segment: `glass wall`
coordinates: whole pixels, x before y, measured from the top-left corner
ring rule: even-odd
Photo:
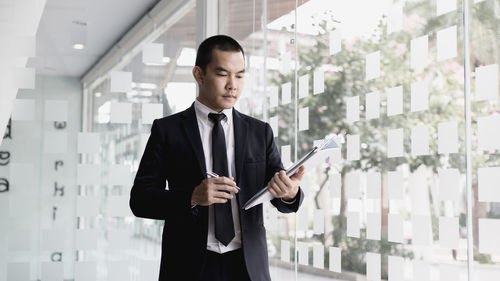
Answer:
[[[500,2],[496,0],[470,0],[465,8],[461,0],[355,0],[351,1],[303,0],[218,0],[218,33],[234,36],[245,48],[247,72],[244,91],[235,109],[270,123],[285,168],[303,156],[326,137],[333,137],[341,148],[325,151],[315,163],[308,164],[301,187],[306,195],[297,214],[282,214],[269,204],[264,205],[269,256],[272,280],[454,280],[487,281],[500,279],[500,193],[496,183],[500,181],[500,107],[498,103],[500,48]],[[154,120],[187,109],[196,98],[196,85],[191,73],[195,59],[200,18],[194,1],[185,1],[184,8],[165,23],[157,22],[149,35],[113,65],[83,85],[83,101],[80,81],[64,77],[37,77],[35,90],[20,90],[0,150],[0,225],[9,231],[0,231],[0,280],[157,280],[163,227],[163,221],[136,218],[131,214],[128,203],[131,186]],[[466,19],[470,30],[463,30]]]

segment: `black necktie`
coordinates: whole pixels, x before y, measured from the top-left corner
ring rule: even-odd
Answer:
[[[220,121],[227,117],[222,113],[221,114],[209,113],[209,119],[211,119],[214,124],[212,132],[212,149],[213,171],[220,176],[229,177],[228,169],[227,154],[224,131]],[[230,199],[225,204],[219,203],[214,204],[214,216],[215,236],[223,245],[227,246],[235,236]]]

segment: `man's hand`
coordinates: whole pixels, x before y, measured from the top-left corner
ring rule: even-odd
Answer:
[[[234,178],[222,177],[214,178],[204,179],[193,191],[191,199],[191,206],[197,205],[206,206],[216,203],[225,203],[229,200],[233,198],[233,195],[227,192],[238,193],[235,181],[234,183]]]
[[[299,186],[305,171],[305,167],[301,166],[295,174],[290,177],[287,176],[284,170],[277,172],[269,182],[268,187],[269,192],[276,198],[281,198],[286,201],[290,201],[295,198],[299,189]]]

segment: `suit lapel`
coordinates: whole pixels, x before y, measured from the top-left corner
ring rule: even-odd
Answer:
[[[237,184],[241,183],[240,182],[244,159],[246,151],[247,143],[247,135],[248,125],[239,112],[234,109],[233,110],[234,136],[235,146],[235,164]]]
[[[184,131],[193,149],[199,164],[200,169],[204,178],[206,174],[206,168],[203,148],[200,135],[198,124],[194,108],[194,102],[191,107],[184,111],[184,119],[182,122]]]

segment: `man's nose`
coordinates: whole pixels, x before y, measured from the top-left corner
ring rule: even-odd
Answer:
[[[231,91],[236,90],[236,87],[235,78],[231,76],[228,76],[227,84],[226,85],[226,89]]]

